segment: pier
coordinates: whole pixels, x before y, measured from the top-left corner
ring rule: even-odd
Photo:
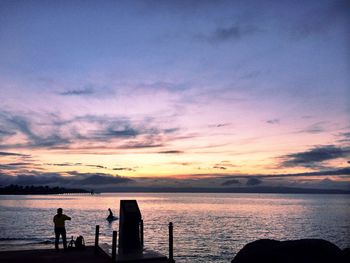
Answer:
[[[166,256],[154,251],[144,248],[144,227],[141,213],[136,200],[121,200],[120,203],[119,231],[113,231],[112,236],[112,244],[99,244],[99,225],[96,226],[95,237],[95,253],[102,253],[111,258],[112,262],[151,262],[160,263],[165,262],[174,263],[173,254],[173,225],[171,221],[169,224],[169,257]]]
[[[120,206],[119,231],[113,231],[111,234],[111,244],[105,243],[100,243],[99,237],[100,235],[100,226],[96,224],[95,233],[95,241],[94,246],[88,246],[83,250],[68,250],[42,249],[32,250],[10,251],[0,251],[0,262],[5,263],[20,263],[24,262],[47,263],[63,262],[86,263],[144,263],[175,263],[173,256],[173,225],[170,221],[168,229],[169,231],[169,255],[167,256],[155,251],[150,250],[144,247],[144,236],[143,232],[144,228],[141,213],[138,207],[136,200],[121,200]]]

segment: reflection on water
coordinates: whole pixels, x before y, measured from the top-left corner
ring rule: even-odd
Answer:
[[[167,254],[167,225],[171,220],[174,224],[174,249],[177,262],[228,262],[243,245],[250,241],[260,238],[288,239],[305,238],[322,238],[333,242],[341,247],[350,247],[350,204],[348,196],[334,195],[289,195],[267,194],[175,194],[138,194],[116,193],[91,196],[68,195],[64,196],[0,196],[0,250],[28,247],[34,245],[47,246],[53,246],[53,224],[52,219],[58,207],[64,208],[64,213],[72,217],[72,221],[67,221],[67,238],[82,234],[87,242],[92,244],[94,239],[94,229],[96,224],[100,224],[101,238],[102,242],[111,242],[111,235],[113,230],[118,230],[118,220],[110,224],[105,220],[108,214],[109,206],[117,216],[120,199],[137,199],[143,216],[145,229],[145,246]]]

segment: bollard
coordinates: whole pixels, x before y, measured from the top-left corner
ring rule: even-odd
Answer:
[[[140,225],[140,238],[141,246],[143,249],[144,243],[144,228],[143,221],[141,218]]]
[[[117,239],[117,231],[113,231],[112,244],[112,261],[115,262],[116,260],[116,255]]]
[[[171,263],[175,263],[173,256],[173,224],[171,221],[169,224],[169,262]]]
[[[96,225],[95,234],[95,253],[98,253],[99,249],[99,225]]]

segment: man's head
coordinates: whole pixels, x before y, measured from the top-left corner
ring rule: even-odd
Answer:
[[[62,208],[58,208],[57,210],[57,214],[62,214],[63,213],[63,209]]]

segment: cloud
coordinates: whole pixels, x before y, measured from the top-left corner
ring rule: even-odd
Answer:
[[[75,166],[82,165],[82,163],[75,163],[66,162],[62,163],[45,163],[45,165],[58,166]]]
[[[155,142],[155,141],[146,140],[144,141],[138,141],[128,142],[122,145],[118,146],[118,149],[134,149],[151,148],[156,148],[164,146],[163,144]]]
[[[323,170],[312,172],[292,173],[280,174],[276,174],[268,175],[270,174],[261,175],[257,175],[254,177],[259,178],[277,178],[296,177],[317,177],[330,176],[334,176],[347,177],[350,173],[350,167],[347,167],[343,168],[337,168],[333,169]]]
[[[60,146],[69,144],[69,140],[61,136],[54,131],[50,134],[45,136],[40,135],[33,131],[33,123],[29,117],[25,116],[17,115],[7,112],[0,112],[0,124],[6,126],[15,132],[15,134],[20,133],[27,137],[28,142],[25,144],[17,144],[9,145],[9,148],[17,147],[19,148],[24,146],[30,148],[51,147],[55,146],[60,145]],[[6,149],[6,145],[2,144],[1,147]]]
[[[110,97],[110,96],[115,94],[115,91],[111,88],[107,86],[101,86],[92,84],[88,84],[80,88],[75,88],[66,90],[56,93],[57,94],[61,96],[72,97],[88,97],[93,99],[94,98],[105,98]]]
[[[321,34],[328,31],[337,25],[342,24],[346,26],[348,22],[348,15],[350,11],[350,6],[349,1],[345,0],[337,0],[335,1],[330,1],[329,4],[316,6],[312,4],[312,10],[307,10],[302,17],[298,19],[298,23],[293,26],[291,32],[292,37],[296,39],[301,39],[312,36]]]
[[[95,165],[87,164],[84,166],[89,167],[90,167],[102,169],[107,169],[107,167],[100,165]]]
[[[251,178],[266,179],[276,179],[291,177],[314,177],[333,176],[348,177],[350,174],[350,167],[343,168],[337,168],[312,172],[294,173],[267,174],[219,174],[221,173],[216,174],[210,173],[212,174],[194,174],[186,175],[186,177],[194,179],[207,178],[215,179],[219,180],[224,179],[247,179]]]
[[[59,146],[67,146],[70,144],[70,140],[67,138],[61,137],[61,135],[57,134],[52,134],[45,138],[37,138],[33,141],[28,144],[28,147],[31,148],[31,147],[36,148],[47,148]]]
[[[345,133],[341,133],[337,135],[340,136],[341,139],[338,140],[339,142],[346,143],[350,142],[350,132],[343,132]]]
[[[169,82],[158,81],[156,82],[151,82],[141,83],[137,84],[137,88],[141,89],[143,93],[146,89],[146,91],[151,91],[153,94],[157,92],[163,91],[171,93],[174,93],[183,92],[189,89],[191,87],[186,83],[181,83],[173,82],[175,83]]]
[[[210,128],[219,128],[229,126],[232,124],[230,123],[217,123],[219,124],[209,125]]]
[[[70,176],[65,176],[60,173],[44,173],[36,171],[28,171],[28,172],[14,176],[11,176],[4,173],[0,175],[0,185],[16,184],[21,185],[49,185],[54,186],[77,187],[90,187],[108,185],[118,185],[126,183],[132,183],[133,180],[125,177],[121,177],[121,176],[102,173],[81,173],[74,171],[66,173]]]
[[[112,175],[103,173],[81,173],[74,171],[70,172],[67,173],[76,177],[75,180],[78,180],[79,184],[86,185],[105,185],[114,184],[129,183],[134,181],[128,178],[116,175]]]
[[[90,133],[81,134],[80,131],[76,131],[76,139],[85,140],[108,141],[114,138],[130,138],[145,134],[152,134],[159,131],[144,124],[139,124],[126,117],[121,117],[91,115],[79,116],[74,118],[69,122],[73,124],[78,123],[85,123],[92,126]]]
[[[332,145],[324,145],[322,146],[317,146],[309,150],[303,152],[299,152],[286,155],[281,158],[285,160],[280,165],[287,167],[315,167],[319,166],[322,162],[335,159],[348,157],[350,154],[350,147],[339,147]]]
[[[95,94],[95,90],[91,87],[90,86],[80,89],[75,89],[69,90],[59,93],[59,95],[66,96],[85,96]]]
[[[262,180],[257,178],[249,178],[246,183],[246,185],[252,186],[261,184],[262,182]]]
[[[6,112],[0,112],[0,117],[3,125],[8,127],[9,129],[13,130],[13,129],[18,131],[28,136],[29,137],[36,137],[31,130],[30,125],[27,118],[23,117],[24,116],[14,115],[13,114]]]
[[[135,169],[126,167],[115,167],[117,168],[113,168],[113,170],[120,171],[135,171]]]
[[[26,166],[31,164],[33,163],[25,162],[17,162],[13,163],[10,163],[6,165],[17,166]]]
[[[42,173],[35,171],[32,171],[14,176],[11,176],[4,173],[0,175],[0,185],[16,184],[23,185],[47,185],[51,184],[60,185],[64,184],[65,180],[63,176],[62,176],[58,173]]]
[[[165,129],[164,130],[163,129],[164,133],[168,134],[169,133],[174,133],[180,130],[178,129],[180,128],[168,128],[170,129]]]
[[[0,139],[3,137],[14,135],[16,134],[16,133],[12,131],[8,131],[4,129],[0,129]]]
[[[32,165],[32,163],[24,162],[19,162],[15,163],[1,164],[0,165],[0,169],[7,170],[17,170],[21,168],[25,168]]]
[[[315,123],[302,130],[298,131],[298,133],[307,133],[316,134],[326,131],[326,129],[321,125],[327,123],[325,122],[318,122],[316,123]]]
[[[266,123],[271,124],[279,124],[280,123],[280,119],[274,118],[276,119],[271,119],[266,121]]]
[[[213,166],[214,169],[217,169],[226,170],[227,168],[223,166],[217,165]]]
[[[228,126],[231,124],[229,123],[220,123],[222,124],[217,124],[216,127],[223,127]]]
[[[168,164],[172,165],[187,166],[197,165],[200,163],[196,162],[177,162],[173,161],[175,162],[169,162]]]
[[[221,162],[214,165],[213,167],[214,169],[218,169],[225,170],[229,168],[235,167],[237,166],[233,164],[228,161],[221,161]]]
[[[17,153],[9,152],[0,152],[0,156],[16,156],[25,157],[29,157],[30,155],[21,154]]]
[[[240,184],[240,181],[236,179],[230,179],[232,180],[228,180],[222,183],[221,185],[224,186],[228,186],[236,184]]]
[[[126,138],[131,137],[135,137],[141,132],[133,128],[126,126],[119,128],[116,129],[112,127],[108,127],[101,135],[105,137]]]
[[[255,34],[259,31],[257,27],[252,25],[242,25],[236,24],[229,27],[220,27],[211,33],[207,35],[203,34],[199,35],[198,36],[199,39],[203,39],[209,42],[214,43],[224,42],[231,41],[237,41],[244,37]]]
[[[160,154],[179,154],[183,153],[183,151],[175,150],[166,150],[168,151],[163,151],[157,152]]]
[[[43,148],[67,150],[68,149],[83,150],[92,149],[99,144],[98,148],[131,149],[157,147],[164,146],[165,142],[182,139],[181,137],[173,135],[180,129],[176,128],[161,128],[147,118],[139,120],[133,120],[130,118],[121,116],[89,115],[77,116],[64,119],[55,114],[40,114],[35,112],[16,114],[5,111],[0,111],[0,125],[5,126],[14,131],[14,136],[19,135],[23,135],[25,139],[18,143],[14,143],[13,137],[1,142],[0,149],[19,148]],[[103,147],[100,143],[104,143]]]
[[[75,166],[81,166],[97,168],[102,169],[108,169],[108,168],[102,165],[90,164],[76,163],[65,162],[61,163],[45,163],[45,165],[56,166],[66,167]]]

